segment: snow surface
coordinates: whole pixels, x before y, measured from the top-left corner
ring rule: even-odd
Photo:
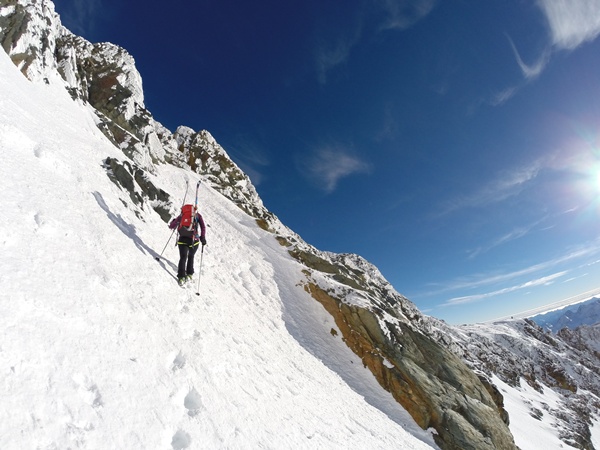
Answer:
[[[510,415],[510,429],[515,439],[515,444],[522,450],[542,450],[573,448],[559,439],[558,433],[553,422],[554,418],[545,412],[548,407],[560,408],[560,397],[549,388],[545,389],[543,394],[535,390],[522,379],[519,388],[515,389],[494,376],[492,380],[504,397],[505,407]],[[537,413],[537,417],[532,416],[532,407]]]
[[[600,419],[596,417],[593,421],[593,425],[590,429],[591,433],[591,441],[595,448],[600,448]]]
[[[173,278],[178,255],[171,240],[160,263],[154,260],[171,235],[165,223],[149,209],[134,211],[127,194],[110,181],[101,162],[107,157],[125,158],[98,130],[90,107],[73,101],[61,85],[27,82],[4,52],[0,52],[0,253],[0,380],[1,386],[0,449],[118,448],[123,449],[243,448],[414,449],[436,448],[430,433],[421,430],[337,336],[330,331],[337,328],[329,314],[301,288],[301,268],[272,237],[233,204],[207,186],[200,187],[201,210],[209,226],[201,278],[191,288],[181,289]],[[193,185],[196,175],[171,166],[158,166],[151,181],[180,200],[187,177]]]

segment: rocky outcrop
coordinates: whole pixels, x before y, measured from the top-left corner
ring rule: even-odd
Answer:
[[[307,272],[308,281],[304,288],[333,316],[345,342],[361,359],[364,365],[369,368],[383,388],[390,392],[423,429],[435,428],[435,440],[442,449],[515,449],[515,444],[506,422],[507,415],[503,408],[501,394],[495,390],[496,397],[492,396],[484,384],[460,359],[413,326],[397,309],[389,307],[384,310],[373,308],[366,308],[346,303],[343,297],[331,290],[326,292]]]
[[[106,136],[128,156],[147,169],[152,167],[142,158],[149,156],[152,164],[164,162],[165,152],[157,131],[161,127],[154,120],[150,112],[145,108],[141,76],[136,68],[134,59],[122,48],[109,43],[92,44],[80,37],[64,33],[57,41],[56,57],[59,72],[64,80],[72,97],[88,103],[96,110],[100,119],[99,126]]]
[[[55,50],[57,37],[67,32],[62,26],[51,2],[36,2],[20,0],[4,0],[0,7],[0,42],[4,50],[25,76],[31,80],[48,82],[56,70]]]
[[[109,178],[118,186],[127,192],[133,204],[139,206],[142,210],[146,204],[149,204],[159,215],[163,221],[168,222],[171,217],[171,211],[172,207],[169,194],[154,185],[145,171],[128,161],[120,161],[114,158],[107,158],[104,163],[104,166],[107,171]]]
[[[220,146],[209,132],[204,130],[197,132],[188,127],[180,126],[174,134],[178,149],[183,155],[187,163],[193,171],[204,175],[205,179],[220,191],[223,195],[231,200],[250,215],[257,218],[264,216],[266,211],[255,189],[247,175],[233,162],[224,149]]]
[[[439,321],[429,319],[430,333],[462,359],[474,370],[490,377],[494,375],[507,384],[519,389],[523,382],[541,393],[551,388],[561,399],[558,406],[552,407],[546,402],[538,407],[530,404],[530,415],[541,420],[544,415],[550,415],[562,441],[576,448],[589,449],[593,448],[590,428],[593,417],[600,408],[600,355],[589,346],[578,332],[564,329],[556,335],[544,330],[531,320],[519,320],[481,325],[466,325],[459,327],[450,327]]]
[[[558,331],[557,336],[559,338],[574,348],[588,354],[593,354],[596,358],[600,358],[600,323],[592,326],[585,325],[579,326],[574,330],[565,327]]]
[[[154,164],[165,162],[168,152],[175,150],[175,143],[170,135],[164,140],[164,128],[154,120],[144,104],[142,81],[134,60],[124,49],[109,43],[93,44],[82,38],[74,35],[63,27],[51,1],[9,0],[0,8],[0,41],[5,51],[26,77],[33,81],[43,80],[47,83],[62,83],[73,98],[89,104],[95,111],[99,119],[98,126],[106,136],[140,167],[152,171]],[[170,162],[177,162],[176,156]]]
[[[435,439],[442,449],[515,449],[514,440],[508,428],[508,414],[503,407],[503,396],[487,378],[476,375],[458,356],[442,345],[429,333],[430,323],[410,301],[396,292],[375,267],[357,255],[322,252],[302,242],[297,242],[280,235],[278,241],[288,249],[289,254],[307,267],[305,288],[334,318],[343,340],[371,371],[384,389],[388,390],[424,429],[436,429]]]

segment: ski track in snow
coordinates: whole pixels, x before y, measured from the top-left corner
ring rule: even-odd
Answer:
[[[0,51],[0,153],[0,191],[3,197],[0,217],[0,378],[3,388],[0,418],[0,449],[117,448],[172,449],[223,448],[391,448],[418,449],[434,447],[432,439],[383,391],[341,340],[328,333],[336,325],[320,305],[302,290],[300,267],[270,234],[258,228],[252,219],[207,186],[200,186],[200,209],[209,226],[198,295],[198,272],[191,286],[181,289],[173,280],[178,256],[172,238],[160,262],[155,260],[171,231],[147,206],[141,219],[125,204],[129,196],[110,181],[101,163],[106,157],[125,158],[96,128],[93,115],[84,105],[74,102],[55,79],[49,85],[33,84],[23,78],[4,53]],[[153,181],[172,195],[176,206],[182,199],[186,177],[195,182],[195,175],[170,166],[159,166]],[[196,257],[196,271],[200,262],[200,252]]]

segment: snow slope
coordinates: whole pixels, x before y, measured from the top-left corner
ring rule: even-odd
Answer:
[[[438,340],[455,349],[455,353],[460,354],[470,362],[472,370],[487,374],[502,396],[505,410],[509,413],[510,430],[514,437],[516,445],[522,450],[577,448],[599,448],[597,423],[600,418],[598,412],[597,379],[598,356],[584,349],[572,347],[568,341],[546,332],[531,321],[524,321],[519,319],[494,323],[476,324],[453,327],[439,321],[436,325]]]
[[[493,377],[493,381],[504,396],[505,406],[510,413],[511,423],[511,431],[515,437],[516,444],[522,449],[548,449],[572,448],[560,440],[559,432],[556,428],[553,417],[546,411],[551,408],[560,408],[560,400],[558,395],[550,389],[545,389],[543,394],[533,389],[521,378],[519,388],[512,388],[497,377]]]
[[[418,427],[331,330],[337,328],[331,318],[300,286],[301,268],[272,237],[233,204],[203,184],[200,191],[200,208],[209,226],[199,291],[177,287],[173,276],[178,255],[171,240],[160,263],[154,260],[171,235],[164,222],[150,208],[140,211],[108,177],[102,162],[106,157],[125,157],[97,129],[93,112],[87,106],[73,101],[60,83],[32,83],[22,76],[4,52],[0,52],[0,311],[0,380],[1,384],[0,449],[119,448],[123,449],[244,448],[394,448],[411,449],[436,448],[430,435]],[[186,178],[193,185],[198,176],[171,166],[158,166],[151,181],[179,200],[183,197]]]

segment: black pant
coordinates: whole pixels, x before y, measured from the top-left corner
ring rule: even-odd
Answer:
[[[188,275],[194,275],[194,257],[199,245],[199,242],[193,242],[191,238],[185,238],[181,237],[178,242],[179,254],[180,252],[180,258],[178,266],[178,278],[182,278]]]

